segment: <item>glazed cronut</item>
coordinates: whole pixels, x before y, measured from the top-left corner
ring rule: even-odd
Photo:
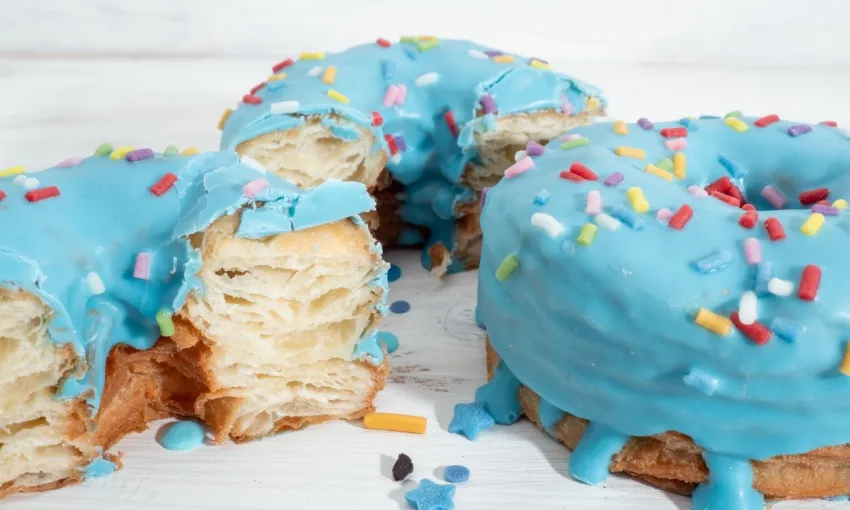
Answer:
[[[321,115],[309,116],[304,124],[290,130],[272,132],[241,143],[235,148],[239,154],[250,156],[281,177],[301,187],[313,187],[330,178],[360,182],[367,186],[378,202],[377,217],[374,213],[366,219],[385,247],[392,246],[402,226],[397,214],[399,194],[403,189],[384,169],[389,157],[386,151],[371,152],[375,137],[369,129],[361,128],[361,136],[351,142],[335,137],[329,128],[321,124]],[[594,116],[604,114],[598,101],[589,102],[587,111],[574,115],[567,115],[551,110],[529,113],[520,113],[498,118],[496,122],[497,130],[474,134],[479,153],[480,164],[470,163],[463,174],[462,183],[470,187],[474,196],[471,201],[458,204],[455,209],[457,225],[455,254],[469,268],[477,268],[480,257],[481,235],[479,224],[481,191],[499,181],[505,169],[515,163],[515,155],[531,140],[544,144],[574,127],[589,124]],[[433,266],[444,266],[450,253],[440,245],[431,251]]]
[[[850,444],[815,449],[805,454],[777,456],[763,461],[753,461],[754,488],[765,495],[766,499],[799,499],[822,498],[845,495],[850,485]],[[708,481],[708,469],[702,457],[702,450],[686,435],[673,431],[652,436],[632,438],[611,461],[610,472],[623,472],[667,491],[686,495],[690,495],[698,484]],[[572,449],[576,447],[584,432],[587,421],[579,417],[567,413],[554,427],[554,438]],[[519,391],[519,400],[526,416],[542,429],[538,413],[540,397],[528,387],[522,386]],[[488,379],[492,378],[499,361],[498,353],[492,348],[488,340],[486,346]]]
[[[348,219],[260,240],[234,238],[238,218],[234,215],[222,218],[190,240],[202,253],[203,265],[199,275],[206,292],[190,294],[184,307],[175,316],[175,335],[160,338],[152,349],[139,351],[123,344],[113,348],[107,361],[107,378],[98,415],[90,418],[84,395],[72,400],[57,400],[56,391],[67,377],[85,371],[85,360],[76,355],[70,345],[53,344],[47,330],[52,310],[34,295],[22,291],[0,290],[0,435],[0,497],[17,492],[55,488],[81,479],[85,467],[128,432],[143,430],[150,421],[173,416],[194,417],[207,423],[216,441],[244,441],[334,418],[356,419],[372,409],[372,399],[385,383],[386,362],[350,361],[356,343],[374,327],[379,316],[375,309],[384,290],[371,281],[386,269],[368,230]]]

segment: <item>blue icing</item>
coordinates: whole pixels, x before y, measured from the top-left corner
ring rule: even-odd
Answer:
[[[693,494],[692,503],[693,510],[762,510],[764,506],[764,496],[760,493],[753,489],[753,470],[749,460],[736,458],[707,451],[703,455],[709,470],[709,481],[697,487]]]
[[[196,448],[204,443],[206,436],[206,430],[203,424],[192,420],[180,421],[167,425],[160,439],[160,443],[164,448],[174,451],[186,451]]]
[[[492,416],[496,423],[508,425],[517,421],[523,413],[517,394],[520,388],[521,384],[502,360],[490,381],[476,390],[475,395],[475,402],[483,405],[486,411]]]
[[[556,407],[624,437],[653,435],[673,429],[689,436],[711,456],[712,480],[695,495],[695,503],[706,502],[705,508],[722,508],[730,487],[742,488],[740,505],[757,505],[759,497],[746,489],[751,481],[747,461],[806,452],[823,446],[850,443],[850,379],[838,371],[850,333],[850,295],[845,291],[850,269],[844,258],[850,243],[850,224],[844,214],[830,218],[814,237],[799,232],[810,211],[793,202],[787,210],[772,210],[760,191],[769,183],[791,197],[806,189],[829,187],[831,199],[846,197],[850,188],[850,142],[831,126],[812,125],[812,132],[792,138],[786,132],[793,122],[781,121],[761,129],[753,125],[755,118],[741,117],[750,129],[739,133],[718,119],[696,120],[687,137],[685,179],[668,182],[644,171],[645,164],[673,156],[657,131],[679,123],[658,123],[650,132],[631,125],[627,136],[614,134],[611,124],[598,124],[574,130],[591,144],[565,151],[555,141],[535,162],[534,168],[512,179],[503,180],[489,192],[482,218],[484,241],[479,278],[479,310],[493,346],[518,379]],[[806,264],[817,264],[824,273],[814,302],[765,294],[759,298],[759,321],[767,326],[780,317],[777,336],[792,337],[758,346],[735,328],[724,338],[694,324],[694,313],[701,307],[726,316],[737,309],[741,294],[756,287],[761,294],[767,274],[797,283]],[[621,228],[614,233],[600,228],[590,247],[574,242],[583,224],[594,221],[584,213],[586,193],[598,189],[607,213],[622,208],[641,220],[663,207],[675,211],[684,203],[693,208],[693,219],[679,232],[651,220],[640,230]],[[719,160],[720,153],[747,171],[738,181],[744,196],[760,210],[760,222],[752,231],[738,226],[741,210],[711,198],[698,198],[685,191],[688,185],[704,186],[729,173]],[[618,170],[626,179],[617,187],[604,186],[601,181],[576,183],[559,178],[559,172],[578,161],[602,176]],[[695,270],[693,262],[723,250],[733,255],[725,269],[705,275]],[[546,212],[565,227],[566,234],[554,239],[529,221],[535,212]],[[764,263],[751,267],[744,258],[742,243],[748,236],[760,239]],[[645,216],[632,211],[625,191],[639,185],[652,208]],[[788,239],[771,243],[761,222],[774,216],[783,224]],[[503,282],[496,281],[495,270],[510,253],[516,253],[521,265]],[[618,145],[645,149],[645,161],[614,155]],[[553,198],[541,207],[532,200],[541,187],[551,191]]]
[[[550,70],[531,67],[529,59],[514,54],[514,63],[498,63],[489,58],[475,58],[470,52],[482,52],[488,49],[467,41],[440,40],[436,47],[421,51],[413,43],[400,43],[384,48],[374,43],[357,46],[338,54],[326,54],[322,60],[299,60],[279,71],[287,78],[271,82],[254,93],[263,100],[257,105],[241,103],[229,116],[223,128],[221,143],[222,149],[233,150],[241,143],[271,132],[288,130],[303,125],[307,115],[322,115],[321,121],[337,138],[348,141],[360,136],[362,127],[371,130],[375,138],[373,150],[389,150],[384,134],[402,137],[408,149],[392,158],[387,167],[395,180],[406,186],[410,199],[401,204],[400,214],[403,222],[428,228],[431,234],[426,244],[441,243],[450,250],[454,248],[455,210],[458,203],[474,200],[473,193],[460,179],[468,164],[478,158],[473,133],[495,129],[497,117],[552,109],[560,111],[563,97],[573,105],[575,113],[586,111],[587,100],[592,96],[605,105],[598,89],[571,77]],[[383,102],[388,85],[406,85],[407,92],[404,104],[384,107]],[[334,66],[337,71],[334,84],[325,84],[321,75],[311,75],[307,72],[316,67]],[[272,104],[283,101],[298,101],[296,113],[272,114]],[[484,114],[478,100],[484,95],[492,95],[498,114]],[[437,82],[418,86],[415,79],[428,73],[437,73]],[[453,113],[458,132],[456,136],[450,131],[444,117],[446,110]],[[350,101],[344,103],[328,97],[329,88],[342,94]],[[406,233],[401,244],[414,244],[424,241]],[[383,117],[382,126],[373,126],[371,120],[373,110]],[[455,271],[463,268],[463,264],[456,260],[448,270]],[[422,261],[430,267],[427,249]]]
[[[384,352],[378,337],[379,335],[377,331],[368,331],[363,337],[355,346],[351,359],[357,359],[363,361],[367,361],[373,365],[379,365],[383,362],[384,356]]]
[[[0,240],[0,286],[29,291],[53,310],[47,333],[55,344],[70,344],[86,362],[86,371],[62,382],[56,396],[62,400],[85,394],[94,414],[98,409],[104,384],[106,359],[112,347],[121,343],[140,349],[150,348],[160,336],[155,316],[162,309],[180,310],[189,292],[204,292],[197,274],[201,265],[201,254],[192,248],[186,237],[209,226],[212,222],[245,206],[252,212],[257,200],[265,201],[266,220],[295,230],[358,215],[375,206],[362,184],[331,182],[306,193],[279,178],[243,165],[234,153],[220,152],[191,157],[158,155],[135,163],[103,157],[88,157],[77,167],[48,169],[37,173],[41,187],[58,186],[61,195],[32,203],[26,201],[23,190],[12,184],[13,177],[0,179],[0,187],[8,194],[0,205],[0,220],[5,225]],[[137,279],[132,274],[137,254],[143,252],[151,255],[149,280]],[[243,185],[260,178],[268,179],[270,185],[252,200],[243,195]],[[159,197],[148,190],[168,172],[178,177],[172,188]],[[250,238],[264,235],[250,211],[239,231]],[[104,283],[105,293],[94,295],[85,280],[90,271],[96,273]],[[386,278],[375,283],[386,288]]]
[[[569,459],[569,475],[582,483],[591,484],[597,484],[603,482],[607,478],[611,461],[614,455],[620,451],[628,441],[630,437],[618,432],[611,428],[596,422],[588,422],[584,433]]]
[[[538,410],[538,417],[542,427],[551,435],[554,435],[556,426],[565,415],[565,413],[544,399],[540,399]]]
[[[117,468],[116,464],[103,458],[97,458],[85,467],[82,470],[84,478],[99,478],[113,473]]]

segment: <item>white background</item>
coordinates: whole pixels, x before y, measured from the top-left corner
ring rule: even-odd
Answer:
[[[215,149],[219,138],[215,126],[222,111],[268,75],[271,64],[304,51],[335,50],[380,37],[426,34],[464,38],[550,60],[554,67],[602,87],[610,101],[610,115],[632,121],[641,115],[657,120],[740,109],[752,116],[775,112],[786,118],[812,122],[829,119],[850,125],[850,1],[844,0],[641,0],[529,0],[513,2],[474,0],[315,1],[305,0],[0,0],[0,169],[20,163],[31,169],[52,165],[68,156],[88,154],[103,141],[162,149],[169,144]],[[391,299],[408,299],[412,312],[388,317],[384,327],[400,336],[401,349],[390,357],[395,371],[388,388],[378,398],[379,410],[427,415],[430,428],[425,436],[372,432],[349,423],[333,423],[247,445],[210,447],[186,454],[167,452],[154,443],[155,429],[122,441],[126,469],[107,478],[50,493],[10,498],[3,508],[71,510],[102,507],[122,509],[336,509],[396,510],[403,507],[404,488],[388,479],[388,459],[404,450],[418,466],[413,478],[437,479],[441,466],[461,462],[473,469],[472,481],[458,488],[457,509],[677,510],[689,508],[689,502],[615,475],[603,488],[582,486],[566,477],[568,451],[527,423],[500,428],[473,443],[445,431],[454,403],[471,399],[475,387],[484,381],[482,332],[472,324],[476,274],[457,275],[442,283],[426,277],[412,254],[389,254],[404,266],[404,276],[392,289]],[[776,510],[843,508],[847,503],[781,503]]]

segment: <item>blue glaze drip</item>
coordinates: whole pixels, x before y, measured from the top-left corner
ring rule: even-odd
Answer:
[[[544,399],[540,399],[538,410],[538,416],[542,426],[550,435],[554,435],[556,426],[566,414],[562,410],[556,407]]]
[[[84,468],[82,470],[84,478],[97,478],[109,475],[117,469],[117,466],[112,462],[103,458],[98,458],[94,460]]]
[[[596,422],[588,422],[584,433],[569,459],[569,475],[582,483],[591,484],[599,484],[606,480],[608,476],[610,463],[614,455],[620,451],[631,438],[611,428]]]
[[[168,425],[161,437],[160,443],[164,448],[174,451],[186,451],[194,449],[200,446],[204,443],[206,436],[206,430],[203,424],[192,420],[186,420],[172,423]]]
[[[378,340],[380,334],[376,331],[371,331],[366,333],[360,341],[356,344],[352,355],[352,359],[357,359],[362,361],[366,361],[376,366],[382,364],[384,357],[384,353],[381,344]]]
[[[508,425],[517,421],[522,414],[522,409],[518,399],[518,394],[521,384],[504,362],[500,362],[491,381],[478,388],[475,393],[475,402],[483,405],[486,411],[492,416],[497,424]]]
[[[457,204],[475,200],[471,190],[461,182],[462,174],[478,155],[474,134],[495,129],[497,118],[517,113],[561,109],[563,95],[573,106],[576,114],[585,111],[589,97],[604,105],[598,89],[571,77],[546,69],[532,67],[529,59],[514,54],[514,63],[498,63],[489,58],[479,58],[487,48],[467,41],[440,40],[438,46],[420,51],[415,40],[385,47],[372,43],[357,46],[339,54],[327,54],[323,60],[300,60],[281,71],[287,78],[271,82],[254,93],[263,100],[256,105],[242,103],[230,115],[222,130],[221,149],[234,150],[241,143],[267,133],[288,130],[303,124],[305,115],[335,116],[328,122],[334,135],[343,140],[352,139],[354,126],[371,130],[375,138],[374,150],[390,151],[383,135],[402,136],[408,148],[397,161],[390,161],[387,167],[393,177],[407,188],[409,199],[401,204],[400,212],[403,222],[428,228],[431,233],[426,247],[439,242],[451,251],[454,247],[455,211]],[[407,95],[403,105],[382,106],[387,85],[406,85]],[[335,82],[329,86],[318,76],[307,74],[315,66],[337,68]],[[299,101],[298,111],[292,114],[271,114],[271,105],[281,101]],[[479,100],[487,94],[493,97],[499,113],[484,115]],[[415,79],[427,73],[437,73],[438,81],[418,86]],[[453,113],[458,132],[454,136],[443,118],[446,110]],[[328,89],[338,91],[350,100],[347,104],[328,98]],[[384,118],[382,126],[372,126],[371,114],[374,110]],[[463,265],[455,260],[449,271],[463,270]],[[422,262],[431,267],[427,249]],[[404,244],[413,244],[408,235]]]
[[[744,460],[707,451],[703,455],[709,470],[709,481],[698,486],[693,494],[692,501],[693,510],[764,510],[764,496],[752,488],[753,482],[753,470],[749,460]]]

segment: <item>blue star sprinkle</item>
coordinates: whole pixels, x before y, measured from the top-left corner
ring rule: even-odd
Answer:
[[[452,500],[456,490],[455,485],[445,485],[437,484],[426,479],[420,482],[418,487],[405,493],[404,497],[408,504],[413,508],[417,510],[454,510],[455,506]]]
[[[449,432],[466,436],[469,440],[475,440],[481,431],[490,429],[494,426],[495,421],[485,409],[483,404],[475,403],[470,404],[456,404],[454,408],[454,416],[448,427]]]

